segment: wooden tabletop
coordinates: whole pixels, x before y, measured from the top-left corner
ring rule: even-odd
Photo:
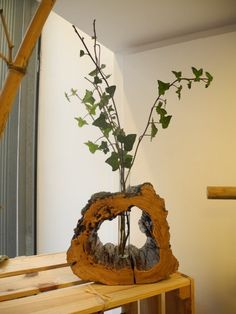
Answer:
[[[59,253],[26,257],[20,257],[8,260],[0,264],[0,302],[0,314],[36,313],[40,314],[47,313],[51,314],[68,313],[94,313],[117,307],[132,302],[184,287],[189,287],[191,282],[190,278],[179,273],[175,273],[168,279],[152,284],[110,286],[82,281],[72,273],[71,269],[66,262],[65,253]]]

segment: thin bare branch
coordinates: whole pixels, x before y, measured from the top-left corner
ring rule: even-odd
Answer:
[[[0,10],[0,15],[3,26],[4,31],[6,38],[8,46],[8,57],[7,62],[5,58],[1,58],[8,64],[11,64],[12,62],[12,53],[14,46],[11,41],[7,26],[5,18],[3,14],[3,9]]]
[[[74,24],[73,26],[74,30],[77,35],[80,39],[85,49],[91,60],[94,64],[96,68],[99,72],[101,74],[102,78],[104,81],[107,87],[109,87],[110,86],[104,74],[101,69],[96,62],[96,61],[92,55],[91,54],[86,44],[84,39],[80,34]],[[114,109],[116,113],[118,126],[120,127],[120,124],[119,117],[116,105],[114,99],[114,97],[112,97],[112,101],[114,108]]]
[[[44,24],[56,1],[57,0],[41,0],[38,8],[25,34],[15,58],[14,62],[10,63],[9,70],[3,86],[2,90],[0,94],[0,135],[2,134],[6,124],[9,114],[11,110],[14,99],[17,92],[22,79],[25,73],[26,68],[32,52],[38,38],[42,30]],[[9,40],[9,46],[12,46]],[[11,56],[9,59],[11,60]]]
[[[0,58],[4,60],[6,64],[8,64],[8,60],[6,56],[4,56],[0,51]]]

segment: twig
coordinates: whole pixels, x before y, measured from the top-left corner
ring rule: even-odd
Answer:
[[[0,10],[0,15],[3,26],[4,31],[6,38],[8,46],[8,58],[4,57],[3,56],[1,53],[1,58],[8,64],[12,64],[12,51],[14,47],[14,46],[11,41],[10,38],[9,32],[8,31],[7,26],[4,15],[3,14],[3,9]]]
[[[7,57],[5,57],[0,51],[0,58],[4,60],[6,64],[8,64],[8,60]]]
[[[151,122],[151,117],[152,119],[153,112],[159,100],[160,102],[161,100],[161,95],[158,95],[158,96],[155,100],[150,110],[149,117],[148,115],[147,123],[144,129],[144,130],[140,136],[137,144],[135,149],[131,165],[126,175],[125,180],[125,185],[130,174],[130,172],[132,168],[137,155],[138,150],[142,140],[143,140],[144,136],[148,135],[146,133],[148,129]],[[177,90],[178,88],[178,86],[174,85],[178,82],[180,83],[179,79],[175,79],[172,83],[169,84],[169,90],[173,85]],[[193,82],[196,79],[192,78],[181,78],[181,81]],[[200,78],[200,79],[199,83],[201,81],[206,83],[208,79],[204,78]]]
[[[100,66],[100,48],[99,51],[99,55],[98,57],[96,47],[100,47],[97,43],[96,29],[95,25],[96,21],[94,19],[93,24],[93,29],[94,37],[93,35],[94,43],[94,58],[92,55],[86,44],[84,39],[80,34],[74,25],[73,26],[75,32],[79,38],[83,45],[88,55],[95,66],[97,71],[99,72],[107,87],[111,87],[110,86]],[[120,173],[121,183],[122,190],[125,190],[124,171],[124,163],[123,148],[123,144],[121,143],[119,147],[119,143],[115,134],[113,134],[115,139],[115,145],[119,156],[121,161],[119,168]],[[112,95],[111,99],[115,113],[116,118],[118,127],[120,130],[120,124],[119,117],[116,105],[114,99]],[[110,115],[109,111],[107,112],[110,122],[109,120],[110,124],[114,124],[114,122]],[[99,89],[97,87],[97,92],[100,93]],[[91,83],[95,86],[95,85],[92,81]],[[113,148],[113,145],[109,142],[112,146]]]
[[[97,70],[98,70],[102,77],[107,87],[109,87],[110,86],[104,74],[101,69],[96,62],[90,52],[84,40],[84,39],[79,33],[74,24],[73,26],[74,30],[76,34],[77,34],[81,41],[83,45],[86,50],[87,53],[94,64]],[[116,113],[118,126],[120,127],[120,123],[118,113],[114,99],[114,97],[112,97],[112,101],[114,108],[114,109]]]

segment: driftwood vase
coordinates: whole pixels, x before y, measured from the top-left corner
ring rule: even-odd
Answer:
[[[82,279],[99,282],[110,285],[127,284],[152,283],[166,278],[178,269],[178,261],[173,255],[170,246],[170,240],[169,227],[167,221],[167,211],[165,208],[164,200],[158,196],[150,183],[144,183],[144,184],[130,188],[128,192],[122,193],[112,193],[102,192],[93,195],[82,211],[82,216],[79,220],[72,239],[70,247],[67,252],[67,259],[71,266],[73,272]],[[139,221],[139,228],[147,236],[145,245],[139,249],[131,244],[127,244],[126,251],[129,253],[124,257],[120,256],[118,246],[111,243],[102,244],[98,236],[98,231],[102,223],[106,220],[112,220],[123,213],[132,211],[132,207],[137,207],[142,210],[142,215]]]

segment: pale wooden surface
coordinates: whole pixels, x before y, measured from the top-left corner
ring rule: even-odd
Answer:
[[[61,253],[45,254],[33,256],[23,256],[10,259],[0,264],[0,278],[18,275],[22,274],[31,273],[48,269],[63,267],[68,265],[66,258],[66,254],[63,252]]]
[[[162,314],[159,303],[160,299],[159,294],[165,293],[173,291],[177,291],[178,303],[179,309],[185,310],[189,304],[188,301],[191,295],[191,279],[179,273],[173,274],[168,280],[164,280],[153,284],[127,285],[108,286],[89,282],[85,283],[72,274],[70,267],[64,265],[66,253],[52,254],[28,257],[22,257],[10,260],[0,264],[0,269],[2,273],[2,278],[0,278],[0,300],[14,298],[13,300],[0,302],[0,314],[29,313],[41,314],[88,313],[99,313],[114,308],[123,306],[127,313],[132,314],[138,313],[138,307],[137,300],[143,300],[140,304],[141,309],[140,314],[148,314],[147,310],[152,308],[152,313]],[[174,307],[168,314],[179,314]],[[191,314],[195,313],[186,310],[183,314]]]
[[[38,294],[47,291],[62,288],[69,286],[80,284],[83,282],[76,276],[72,273],[70,267],[63,267],[44,271],[36,272],[20,275],[12,277],[7,277],[0,279],[0,301],[15,299],[21,297]]]
[[[7,301],[0,303],[0,314],[18,313],[21,312],[25,314],[28,313],[48,313],[52,314],[65,313],[92,313],[113,308],[141,299],[147,298],[168,291],[189,285],[189,279],[177,274],[171,276],[171,278],[157,283],[145,285],[109,286],[99,284],[89,284],[81,286],[75,286],[67,288],[50,291],[35,296],[31,296],[11,301]],[[88,289],[92,285],[93,290]]]
[[[207,195],[208,199],[236,199],[236,187],[228,186],[208,186],[207,189]]]

